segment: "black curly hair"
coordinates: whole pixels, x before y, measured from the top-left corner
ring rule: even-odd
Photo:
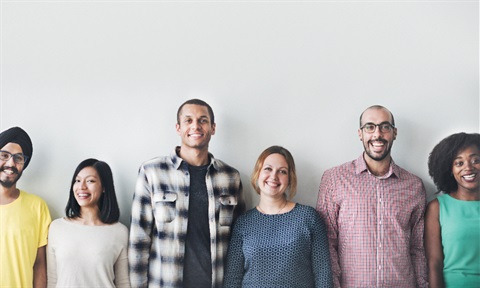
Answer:
[[[432,177],[433,181],[437,188],[437,193],[442,191],[448,194],[457,190],[458,185],[452,173],[452,168],[453,162],[459,152],[471,146],[475,146],[480,150],[480,134],[476,133],[466,133],[462,132],[460,133],[452,134],[441,141],[434,147],[428,158],[428,163],[429,175]]]

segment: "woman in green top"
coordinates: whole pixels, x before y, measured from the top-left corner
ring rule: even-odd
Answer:
[[[445,193],[428,203],[425,219],[425,246],[428,266],[430,287],[480,287],[480,134],[457,133],[444,139],[434,147],[429,157],[428,162],[429,173],[438,189]]]

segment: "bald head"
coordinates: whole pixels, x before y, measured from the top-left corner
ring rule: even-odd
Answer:
[[[362,112],[360,116],[359,123],[360,126],[358,127],[362,127],[363,124],[362,119],[363,121],[363,116],[366,111],[373,110],[383,110],[389,113],[391,118],[390,124],[391,123],[394,127],[395,125],[395,123],[393,114],[386,108],[380,105],[374,105],[369,107]]]

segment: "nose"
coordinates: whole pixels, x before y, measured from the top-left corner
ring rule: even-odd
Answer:
[[[279,179],[278,178],[278,173],[280,172],[276,171],[273,171],[271,174],[271,178],[275,180]]]
[[[465,162],[466,168],[466,169],[470,170],[473,169],[474,166],[472,161],[467,161]]]
[[[200,126],[198,121],[193,121],[191,127],[193,130],[197,130],[199,126]]]
[[[380,128],[379,126],[376,126],[376,128],[374,132],[373,131],[372,136],[375,136],[375,138],[380,138],[380,135],[382,135],[382,131],[381,133]]]
[[[80,189],[82,189],[82,190],[86,188],[86,182],[84,181],[80,181]]]

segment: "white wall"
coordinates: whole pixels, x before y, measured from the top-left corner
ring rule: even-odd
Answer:
[[[94,157],[108,162],[112,167],[122,214],[121,221],[128,224],[131,200],[138,167],[144,160],[171,152],[180,140],[174,129],[177,107],[189,98],[201,98],[210,103],[216,114],[217,130],[210,147],[214,155],[241,171],[249,208],[256,204],[257,198],[249,184],[249,176],[257,157],[264,148],[275,144],[282,145],[291,151],[296,161],[299,179],[298,202],[314,206],[321,177],[326,169],[358,157],[363,150],[357,135],[359,113],[374,103],[384,105],[394,113],[399,135],[393,149],[394,161],[423,178],[431,199],[435,191],[427,170],[427,156],[437,142],[456,131],[479,132],[479,1],[223,1],[1,1],[1,75],[0,130],[19,125],[27,130],[34,142],[34,157],[17,186],[44,198],[49,205],[53,218],[61,217],[67,200],[70,181],[75,168],[85,158]]]

